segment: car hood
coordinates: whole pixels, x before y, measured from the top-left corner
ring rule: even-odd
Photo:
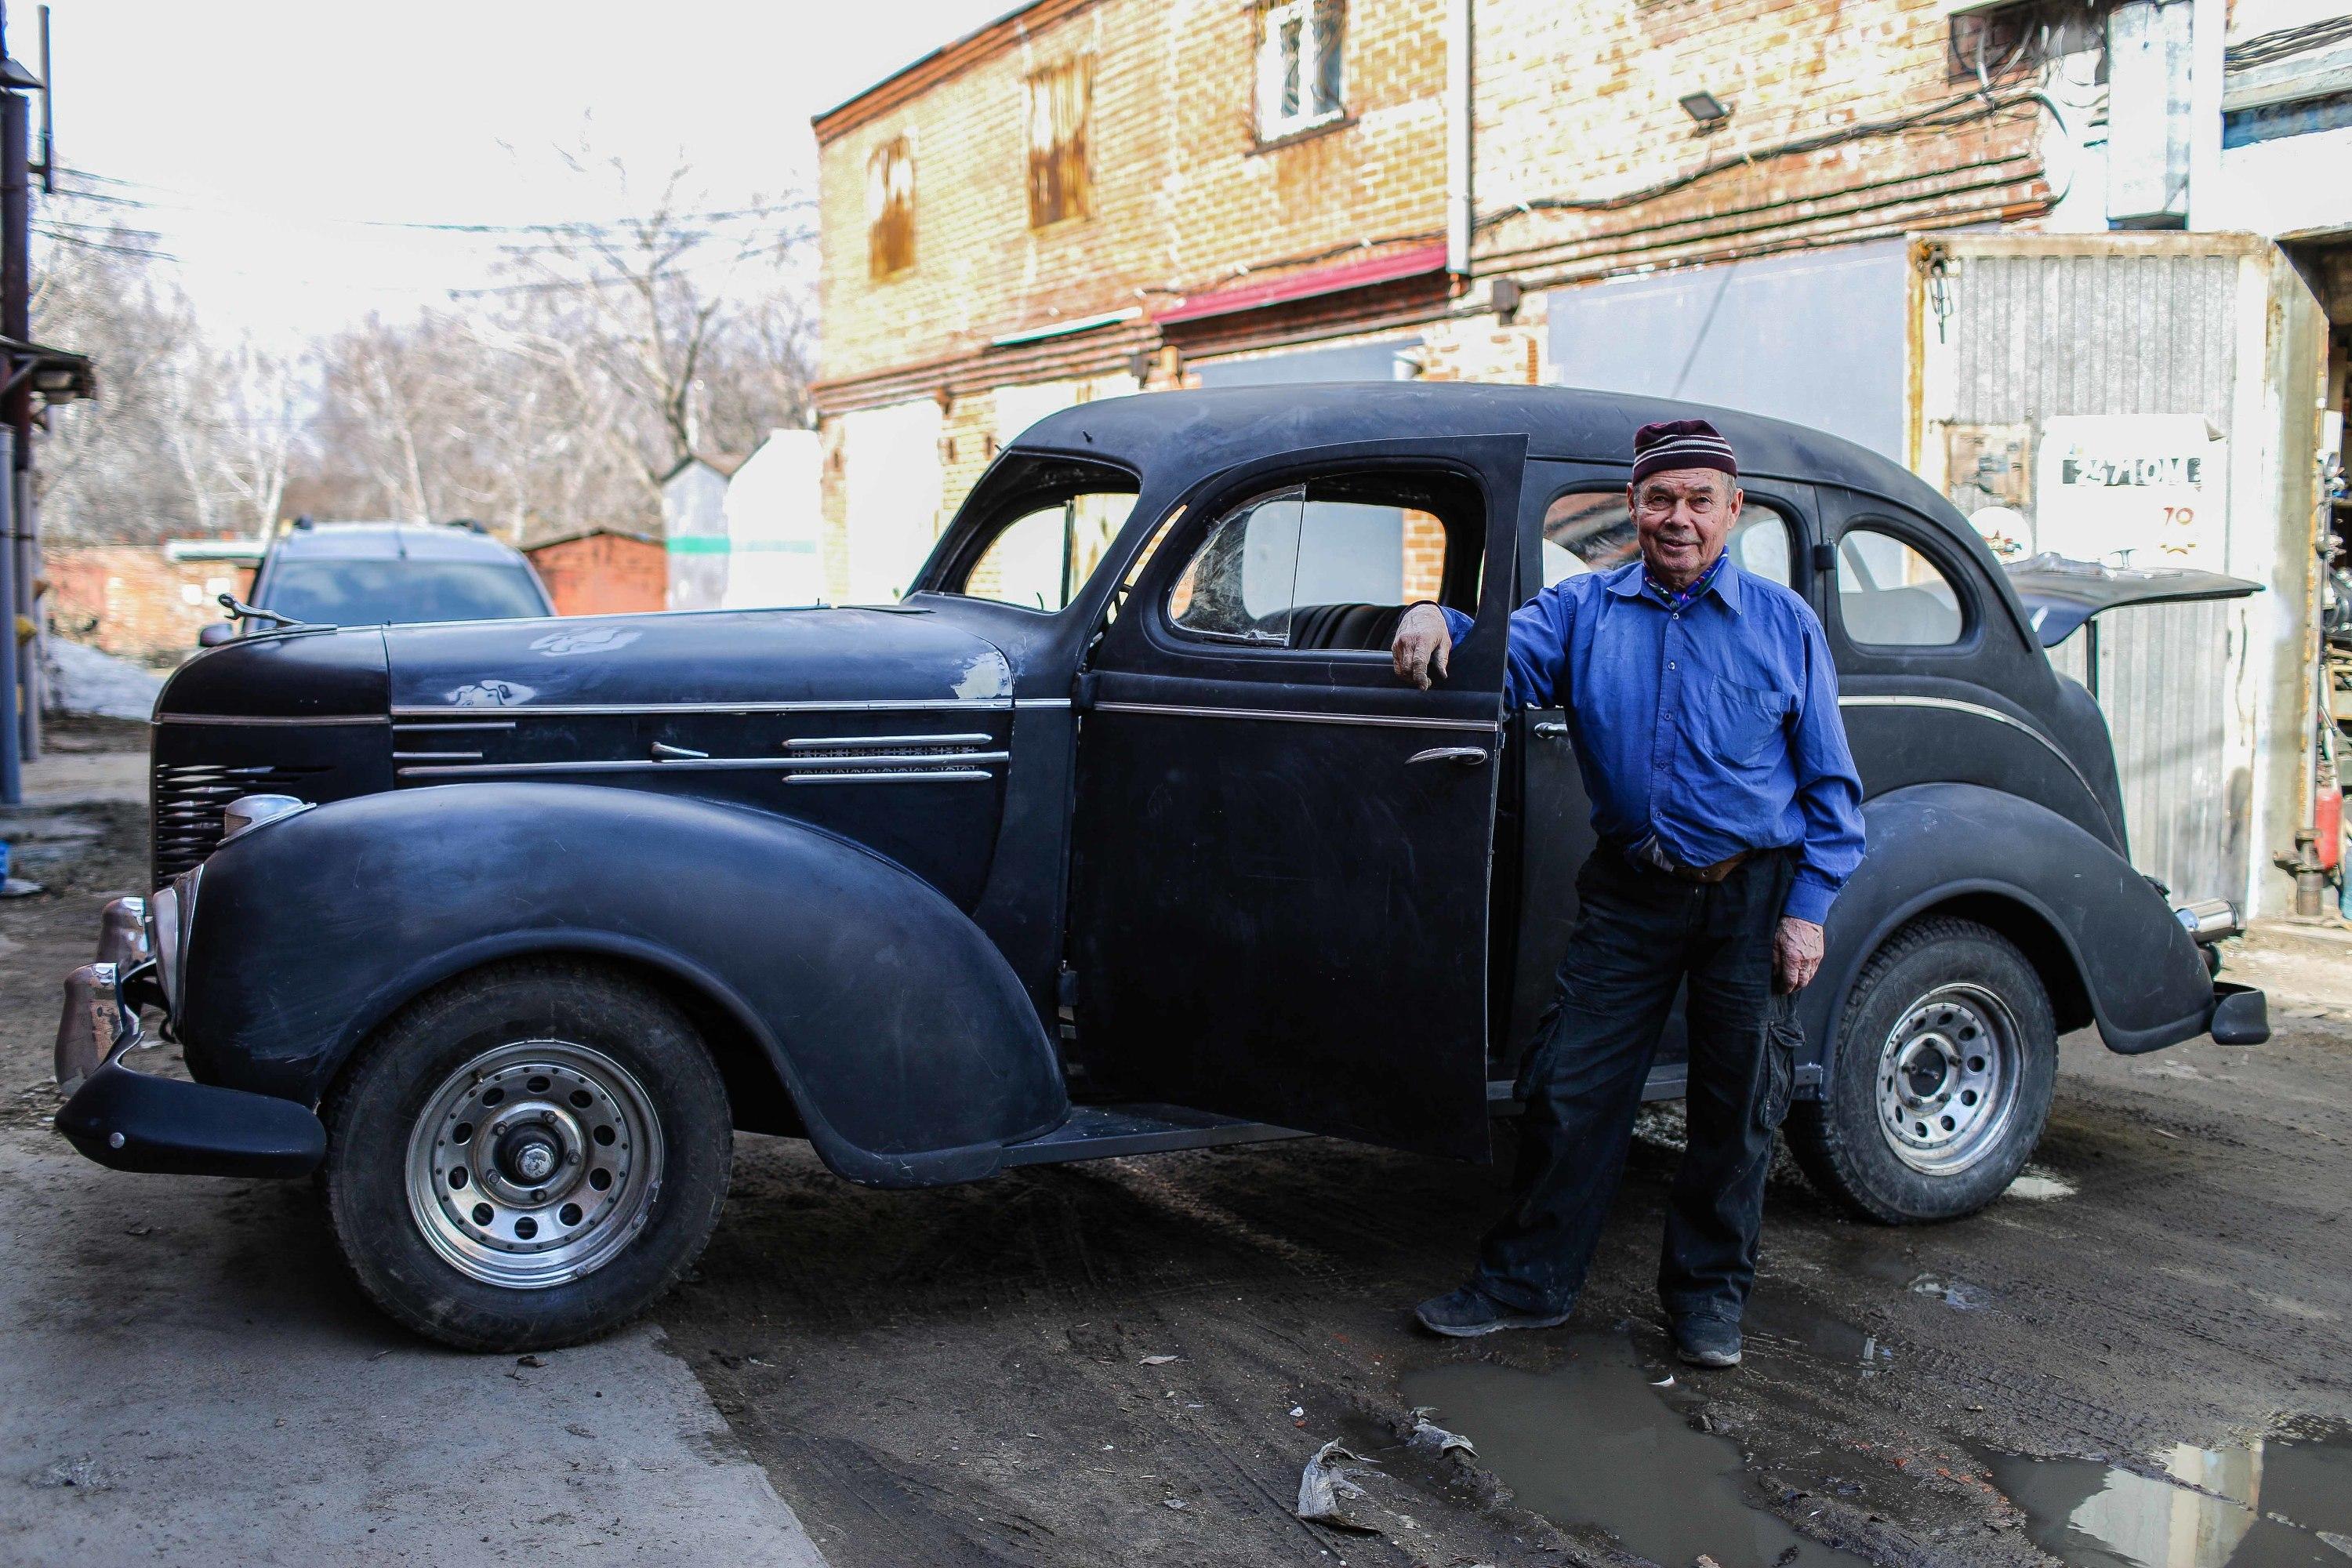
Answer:
[[[659,614],[387,627],[383,632],[392,709],[408,714],[488,708],[526,710],[758,706],[992,700],[1010,697],[1013,684],[1006,658],[994,645],[917,609],[814,608]]]

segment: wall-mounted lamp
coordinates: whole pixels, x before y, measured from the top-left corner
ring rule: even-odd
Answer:
[[[1701,132],[1709,132],[1718,128],[1731,117],[1731,109],[1710,92],[1703,89],[1685,95],[1679,99],[1679,105],[1695,121]]]

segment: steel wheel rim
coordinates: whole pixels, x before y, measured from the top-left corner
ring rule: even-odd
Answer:
[[[611,1262],[644,1227],[658,1192],[664,1155],[659,1120],[643,1086],[623,1066],[593,1048],[561,1040],[535,1039],[499,1046],[473,1058],[442,1080],[413,1126],[406,1154],[406,1182],[411,1216],[436,1254],[467,1279],[508,1289],[546,1289],[583,1278]]]
[[[1906,1166],[1924,1174],[1948,1176],[1970,1169],[2001,1145],[2014,1115],[2022,1057],[2017,1025],[2009,1007],[1995,993],[1975,984],[1955,984],[1936,988],[1907,1006],[1883,1043],[1874,1080],[1878,1128],[1891,1150]]]

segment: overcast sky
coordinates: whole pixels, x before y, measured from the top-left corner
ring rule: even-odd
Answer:
[[[589,141],[656,180],[683,155],[696,165],[700,197],[724,208],[809,186],[815,151],[808,120],[914,58],[1011,9],[1013,0],[867,0],[865,5],[783,0],[668,0],[656,6],[589,0],[405,0],[388,5],[342,0],[52,0],[58,157],[70,184],[118,196],[100,215],[78,203],[71,222],[115,214],[157,236],[142,243],[179,258],[184,282],[219,329],[248,326],[274,339],[377,310],[401,313],[484,280],[494,240],[384,224],[524,224],[616,216],[619,198],[564,174],[552,149]],[[38,6],[18,0],[6,6],[10,52],[37,61]],[[37,217],[68,216],[36,195]]]

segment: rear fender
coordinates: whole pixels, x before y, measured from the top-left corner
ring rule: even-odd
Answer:
[[[489,963],[537,953],[601,953],[658,971],[724,1011],[768,1059],[821,1155],[839,1174],[875,1185],[912,1186],[988,1175],[1001,1162],[1001,1147],[1058,1125],[1069,1109],[1057,1058],[1036,1012],[999,952],[960,909],[905,868],[861,847],[793,820],[708,801],[578,784],[488,782],[388,793],[340,802],[270,823],[226,845],[206,863],[191,933],[185,999],[174,1026],[202,1079],[313,1104],[358,1044],[408,1000],[450,977]]]
[[[1972,784],[1940,783],[1894,790],[1864,803],[1867,855],[1832,908],[1822,973],[1797,1005],[1813,1060],[1831,1060],[1845,998],[1873,953],[1905,923],[1938,910],[1984,921],[2011,936],[2044,973],[2062,1018],[2072,1002],[2086,1005],[2108,1048],[2126,1054],[2156,1049],[2203,1033],[2214,991],[2196,946],[2156,889],[2111,847],[2047,808],[2024,798]]]

